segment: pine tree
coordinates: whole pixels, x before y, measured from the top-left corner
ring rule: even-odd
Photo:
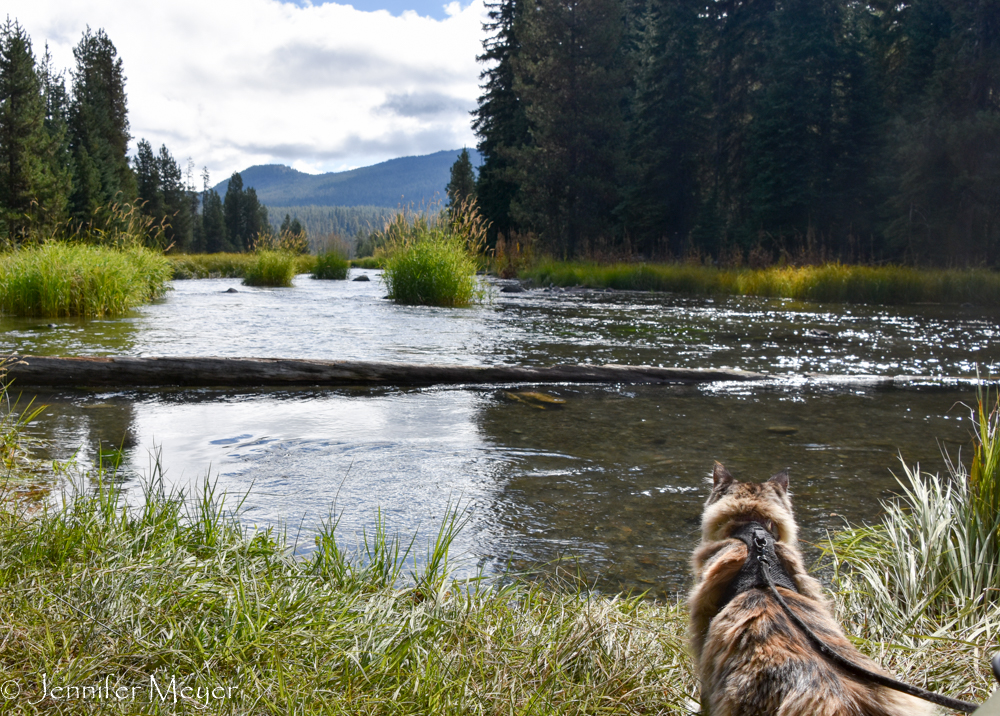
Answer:
[[[650,255],[664,252],[677,254],[684,249],[698,214],[700,203],[699,169],[705,155],[707,139],[705,130],[708,108],[700,47],[703,3],[693,0],[650,0],[645,21],[645,33],[638,51],[638,82],[630,138],[630,163],[632,174],[621,213],[625,230],[639,250]]]
[[[523,102],[515,89],[515,75],[514,62],[520,51],[517,29],[524,0],[497,0],[487,4],[489,22],[483,24],[484,32],[491,33],[483,42],[484,52],[476,60],[489,66],[480,75],[484,92],[475,111],[472,126],[479,139],[477,147],[482,158],[476,185],[477,202],[483,216],[489,224],[488,241],[493,246],[498,236],[508,236],[519,228],[511,216],[511,204],[518,192],[518,181],[514,174],[515,152],[531,143]]]
[[[462,205],[467,199],[476,197],[475,175],[468,150],[464,148],[452,166],[450,172],[450,180],[445,190],[449,200],[449,207],[454,208]]]
[[[614,227],[613,211],[620,201],[620,184],[624,162],[625,129],[622,105],[628,80],[623,49],[624,27],[622,6],[620,0],[537,0],[531,13],[526,15],[520,27],[521,52],[515,59],[515,90],[523,100],[533,143],[514,152],[520,192],[512,204],[512,213],[519,224],[536,229],[550,249],[567,257],[583,254],[610,238]]]
[[[54,163],[57,146],[45,126],[46,106],[42,83],[36,68],[30,40],[25,30],[15,21],[8,20],[0,31],[0,217],[7,242],[18,243],[33,230],[51,229],[60,218],[65,204],[65,180]]]
[[[78,220],[90,220],[98,207],[109,207],[113,202],[132,201],[136,195],[135,179],[129,166],[127,151],[130,139],[123,65],[112,42],[103,30],[93,33],[88,26],[74,52],[76,67],[73,76],[73,93],[69,109],[70,146],[73,166],[73,192],[71,198],[71,214]]]
[[[241,252],[253,249],[256,238],[261,235],[268,235],[271,231],[266,207],[260,203],[253,187],[244,189],[241,175],[237,171],[230,179],[223,204],[227,238],[235,251]]]
[[[180,167],[165,145],[161,145],[156,161],[161,184],[164,218],[167,224],[166,235],[168,245],[180,250],[186,250],[193,243],[193,218],[189,193]]]
[[[206,168],[203,174],[205,185],[202,195],[202,228],[203,250],[208,253],[231,251],[232,247],[228,240],[222,199],[216,191],[208,186],[208,173]]]

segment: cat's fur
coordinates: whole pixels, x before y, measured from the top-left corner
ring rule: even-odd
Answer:
[[[767,590],[755,588],[738,595],[719,610],[720,599],[748,556],[747,545],[729,536],[736,527],[750,521],[760,522],[775,536],[777,557],[798,588],[798,593],[779,587],[779,592],[809,627],[835,651],[865,668],[886,673],[855,649],[836,622],[819,583],[807,573],[797,543],[797,529],[788,492],[788,472],[780,472],[762,484],[737,483],[721,463],[714,464],[713,487],[702,516],[702,539],[693,556],[694,586],[689,599],[691,620],[690,639],[701,683],[702,714],[713,716],[927,716],[938,712],[931,704],[895,691],[861,681],[838,668],[818,653]]]

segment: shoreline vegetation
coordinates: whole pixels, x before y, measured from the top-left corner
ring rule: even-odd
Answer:
[[[1000,307],[1000,273],[989,269],[930,269],[899,266],[874,266],[833,263],[800,266],[778,265],[765,268],[723,268],[687,262],[661,263],[629,262],[606,263],[541,259],[521,268],[515,278],[530,286],[672,292],[681,294],[715,296],[724,295],[765,297],[837,303],[906,304],[933,303],[970,304],[980,307]],[[254,258],[254,254],[168,254],[176,279],[205,278],[245,278]],[[381,270],[385,265],[386,255],[350,259],[349,267]],[[312,273],[317,270],[317,256],[301,255],[296,257],[295,274]],[[487,261],[488,272],[499,274]]]
[[[698,690],[686,644],[687,614],[681,599],[663,603],[635,595],[600,595],[566,575],[531,581],[514,575],[457,580],[450,577],[449,545],[468,517],[454,505],[427,550],[388,534],[380,518],[355,553],[337,543],[335,517],[326,521],[306,553],[284,533],[271,529],[255,531],[239,523],[233,496],[217,494],[209,478],[188,493],[166,493],[157,460],[138,500],[127,501],[113,469],[84,476],[60,466],[70,487],[48,506],[16,497],[15,485],[32,477],[18,440],[19,423],[2,421],[6,492],[0,513],[0,612],[11,636],[0,654],[3,681],[14,686],[1,696],[26,713],[160,713],[271,714],[280,713],[508,714],[691,713]],[[988,412],[980,400],[976,445],[970,470],[953,463],[944,477],[905,470],[900,501],[889,504],[881,525],[848,529],[832,536],[827,552],[838,613],[860,648],[904,680],[980,703],[995,689],[987,662],[1000,621],[993,585],[1000,561],[997,545],[1000,438],[997,407]],[[940,524],[926,551],[913,554],[912,543]],[[894,576],[882,584],[883,566]]]

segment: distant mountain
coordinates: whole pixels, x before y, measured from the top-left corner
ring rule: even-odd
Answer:
[[[240,172],[245,188],[253,187],[261,203],[270,206],[290,207],[303,206],[367,206],[396,208],[401,205],[420,205],[444,199],[445,188],[450,178],[450,169],[462,150],[447,150],[428,155],[397,158],[371,166],[340,172],[310,175],[283,165],[257,165]],[[477,150],[469,149],[474,167],[481,165],[481,157]],[[228,178],[214,187],[219,194],[224,196],[229,184]]]

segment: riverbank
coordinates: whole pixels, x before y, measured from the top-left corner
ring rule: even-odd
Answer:
[[[673,264],[566,262],[543,260],[521,271],[518,277],[535,285],[564,287],[581,286],[598,289],[662,291],[699,295],[741,295],[829,302],[886,304],[939,303],[970,304],[991,307],[1000,306],[1000,273],[984,269],[920,269],[896,266],[868,266],[833,263],[816,266],[774,266],[762,269],[737,268],[731,269],[684,263]]]
[[[294,557],[297,537],[272,531],[253,533],[232,518],[239,496],[219,494],[205,481],[192,494],[167,494],[156,470],[127,510],[118,478],[110,474],[90,476],[89,488],[63,494],[50,512],[9,498],[0,513],[0,613],[8,638],[0,654],[1,699],[23,713],[178,714],[360,713],[473,714],[689,713],[698,691],[686,645],[687,614],[682,602],[593,593],[571,578],[453,580],[449,577],[448,548],[464,522],[460,512],[453,509],[428,547],[395,540],[376,527],[359,553],[346,553],[336,542],[333,522],[323,526],[305,557]],[[949,614],[940,610],[920,625],[937,624],[939,633],[921,631],[890,616],[894,608],[852,587],[850,561],[867,550],[866,533],[838,540],[839,567],[833,586],[848,628],[863,650],[905,680],[964,699],[983,702],[994,687],[987,662],[995,643],[997,611],[993,603],[961,605],[966,621],[949,630]],[[17,483],[17,467],[8,471],[7,490]],[[17,444],[12,427],[4,444]]]

